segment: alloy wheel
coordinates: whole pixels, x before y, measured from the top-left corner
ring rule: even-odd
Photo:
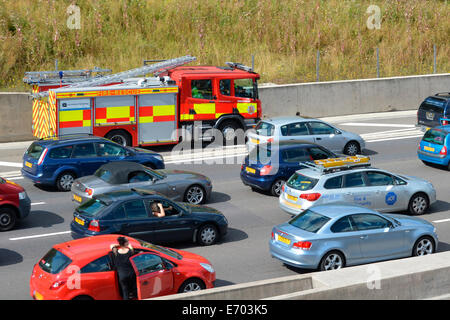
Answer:
[[[339,254],[333,253],[327,256],[324,263],[324,270],[334,270],[341,269],[343,266],[343,261]]]
[[[198,186],[194,186],[190,188],[189,189],[186,195],[186,201],[192,204],[201,204],[204,198],[204,193],[202,188]]]
[[[433,253],[434,246],[431,240],[427,238],[423,238],[417,243],[416,248],[416,253],[415,251],[416,256],[421,256]]]

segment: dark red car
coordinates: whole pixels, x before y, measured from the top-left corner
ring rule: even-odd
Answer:
[[[81,299],[114,300],[122,299],[117,276],[110,258],[110,244],[117,244],[117,235],[99,235],[70,241],[55,245],[34,267],[30,281],[30,293],[33,298],[39,300],[76,300]],[[198,255],[184,251],[154,245],[134,238],[126,237],[134,249],[136,254],[130,259],[136,274],[138,300],[177,293],[194,291],[213,287],[216,279],[215,271],[208,260]]]
[[[16,183],[0,177],[0,231],[7,231],[13,229],[16,224],[18,220],[23,219],[30,214],[31,202],[28,196],[23,187],[22,187]]]

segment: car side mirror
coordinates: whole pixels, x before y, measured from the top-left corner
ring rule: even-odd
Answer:
[[[336,129],[335,132],[335,134],[342,134],[342,132],[340,130]]]

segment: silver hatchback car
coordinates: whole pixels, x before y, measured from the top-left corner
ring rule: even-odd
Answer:
[[[347,155],[353,155],[360,154],[365,147],[365,142],[360,135],[337,128],[330,124],[318,119],[295,117],[276,117],[266,120],[260,121],[255,128],[254,132],[251,131],[247,133],[247,145],[249,150],[251,150],[261,143],[295,140],[300,140],[318,144],[336,153],[343,153]]]
[[[273,228],[269,246],[271,255],[284,263],[298,268],[328,270],[338,269],[348,266],[392,259],[430,254],[436,251],[439,242],[435,226],[423,219],[401,215],[389,214],[381,214],[376,211],[359,206],[339,204],[317,206],[306,210],[289,221]]]
[[[423,179],[411,176],[398,175],[384,170],[371,167],[369,158],[362,156],[320,160],[304,163],[306,168],[299,170],[289,178],[283,187],[279,200],[280,208],[293,215],[298,214],[312,206],[337,202],[344,202],[359,205],[383,212],[409,211],[412,215],[419,215],[425,213],[436,200],[436,191],[431,183]]]

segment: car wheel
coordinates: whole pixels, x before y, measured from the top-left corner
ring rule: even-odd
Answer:
[[[219,236],[218,230],[217,229],[214,225],[208,224],[201,227],[198,232],[197,239],[199,244],[203,246],[208,246],[213,244],[218,240]]]
[[[0,231],[8,231],[14,228],[15,225],[17,220],[16,213],[12,208],[4,207],[6,208],[0,208]]]
[[[322,271],[335,270],[340,269],[345,267],[345,261],[344,257],[340,252],[336,251],[332,251],[328,253],[322,258],[320,265],[320,270]]]
[[[416,193],[418,194],[414,194],[410,200],[408,208],[410,213],[413,215],[420,215],[424,214],[427,210],[429,206],[429,201],[427,196],[423,193]]]
[[[131,146],[131,138],[128,132],[127,132],[123,130],[113,130],[109,132],[108,132],[105,137],[106,138],[120,145],[125,146]]]
[[[351,156],[353,156],[359,154],[360,154],[360,145],[355,141],[351,141],[347,143],[344,148],[344,154]]]
[[[57,188],[61,191],[70,191],[75,178],[74,174],[69,172],[65,172],[61,174],[58,176],[56,183]]]
[[[279,197],[282,191],[282,188],[285,183],[285,180],[283,179],[277,179],[272,185],[271,189],[271,193],[274,197],[275,196]]]
[[[204,203],[205,199],[205,192],[203,188],[201,186],[197,185],[193,185],[188,188],[185,195],[185,201],[191,204],[200,204]]]
[[[414,245],[413,249],[412,256],[420,256],[434,253],[435,249],[434,241],[430,237],[426,236],[419,238]]]
[[[202,290],[206,288],[205,284],[200,279],[193,278],[186,280],[180,287],[177,293],[184,293],[198,291]]]

